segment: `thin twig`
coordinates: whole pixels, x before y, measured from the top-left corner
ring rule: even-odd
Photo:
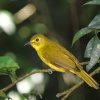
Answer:
[[[83,66],[86,65],[91,61],[85,61],[87,62],[83,62],[79,63]],[[100,63],[100,61],[99,59],[97,63]]]
[[[14,82],[10,84],[4,88],[0,90],[0,91],[5,92],[11,88],[19,82],[31,75],[33,74],[40,73],[44,73],[49,72],[50,69],[44,69],[42,70],[36,70],[26,74],[23,76],[19,78]]]
[[[59,93],[55,96],[59,97],[63,97],[62,96],[64,97],[60,100],[65,100],[70,94],[84,83],[84,81],[80,81],[80,82],[72,87],[73,88],[68,89],[61,93]],[[92,76],[99,72],[100,72],[100,67],[99,67],[93,71],[90,75]]]

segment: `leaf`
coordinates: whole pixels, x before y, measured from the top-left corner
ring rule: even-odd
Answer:
[[[90,58],[91,56],[91,55],[93,48],[93,44],[95,39],[95,35],[88,43],[86,47],[84,57]]]
[[[98,37],[96,35],[93,43],[92,45],[92,49],[91,54],[90,56],[91,56],[89,64],[86,66],[86,69],[89,70],[96,64],[100,57],[100,41]]]
[[[90,1],[84,4],[85,5],[100,5],[100,0],[94,0]]]
[[[8,98],[8,96],[4,93],[6,92],[0,91],[0,98],[5,99],[3,98]]]
[[[75,34],[72,41],[72,45],[79,39],[85,35],[93,31],[91,30],[93,29],[91,29],[87,27],[81,29],[76,33]]]
[[[12,68],[16,69],[20,67],[18,65],[11,57],[7,56],[1,56],[0,59],[0,72],[5,69],[9,70],[10,69],[14,69]]]
[[[99,22],[95,24],[90,27],[90,28],[99,30],[100,28],[100,22]]]
[[[6,100],[4,99],[11,100],[13,100],[8,96],[7,96],[5,92],[1,91],[0,92],[0,100]]]
[[[88,27],[91,28],[96,29],[100,29],[100,14],[98,14],[98,16],[97,14],[89,24]]]
[[[11,57],[7,56],[1,56],[0,59],[0,74],[5,74],[9,75],[12,81],[15,81],[16,77],[15,71],[20,67],[18,65]]]

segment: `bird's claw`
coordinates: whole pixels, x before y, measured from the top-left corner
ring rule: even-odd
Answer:
[[[52,69],[48,69],[48,73],[51,74],[53,73],[53,70]]]

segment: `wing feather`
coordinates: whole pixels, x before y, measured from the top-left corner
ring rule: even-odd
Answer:
[[[68,51],[64,48],[57,44],[54,44],[53,42],[53,44],[47,47],[46,48],[47,51],[41,53],[45,53],[41,55],[45,56],[44,57],[47,63],[48,60],[49,62],[50,63],[55,66],[62,69],[63,68],[65,70],[74,71],[79,70],[77,66],[76,68],[77,65],[75,64],[78,63],[77,59],[70,53],[68,52],[70,51]],[[55,47],[56,45],[56,49]],[[47,52],[48,51],[50,52]]]

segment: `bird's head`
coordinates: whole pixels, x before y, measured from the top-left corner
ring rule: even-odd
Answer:
[[[32,37],[29,42],[24,45],[30,45],[37,50],[38,50],[46,44],[47,40],[47,39],[44,35],[40,34],[37,34],[33,36]]]

